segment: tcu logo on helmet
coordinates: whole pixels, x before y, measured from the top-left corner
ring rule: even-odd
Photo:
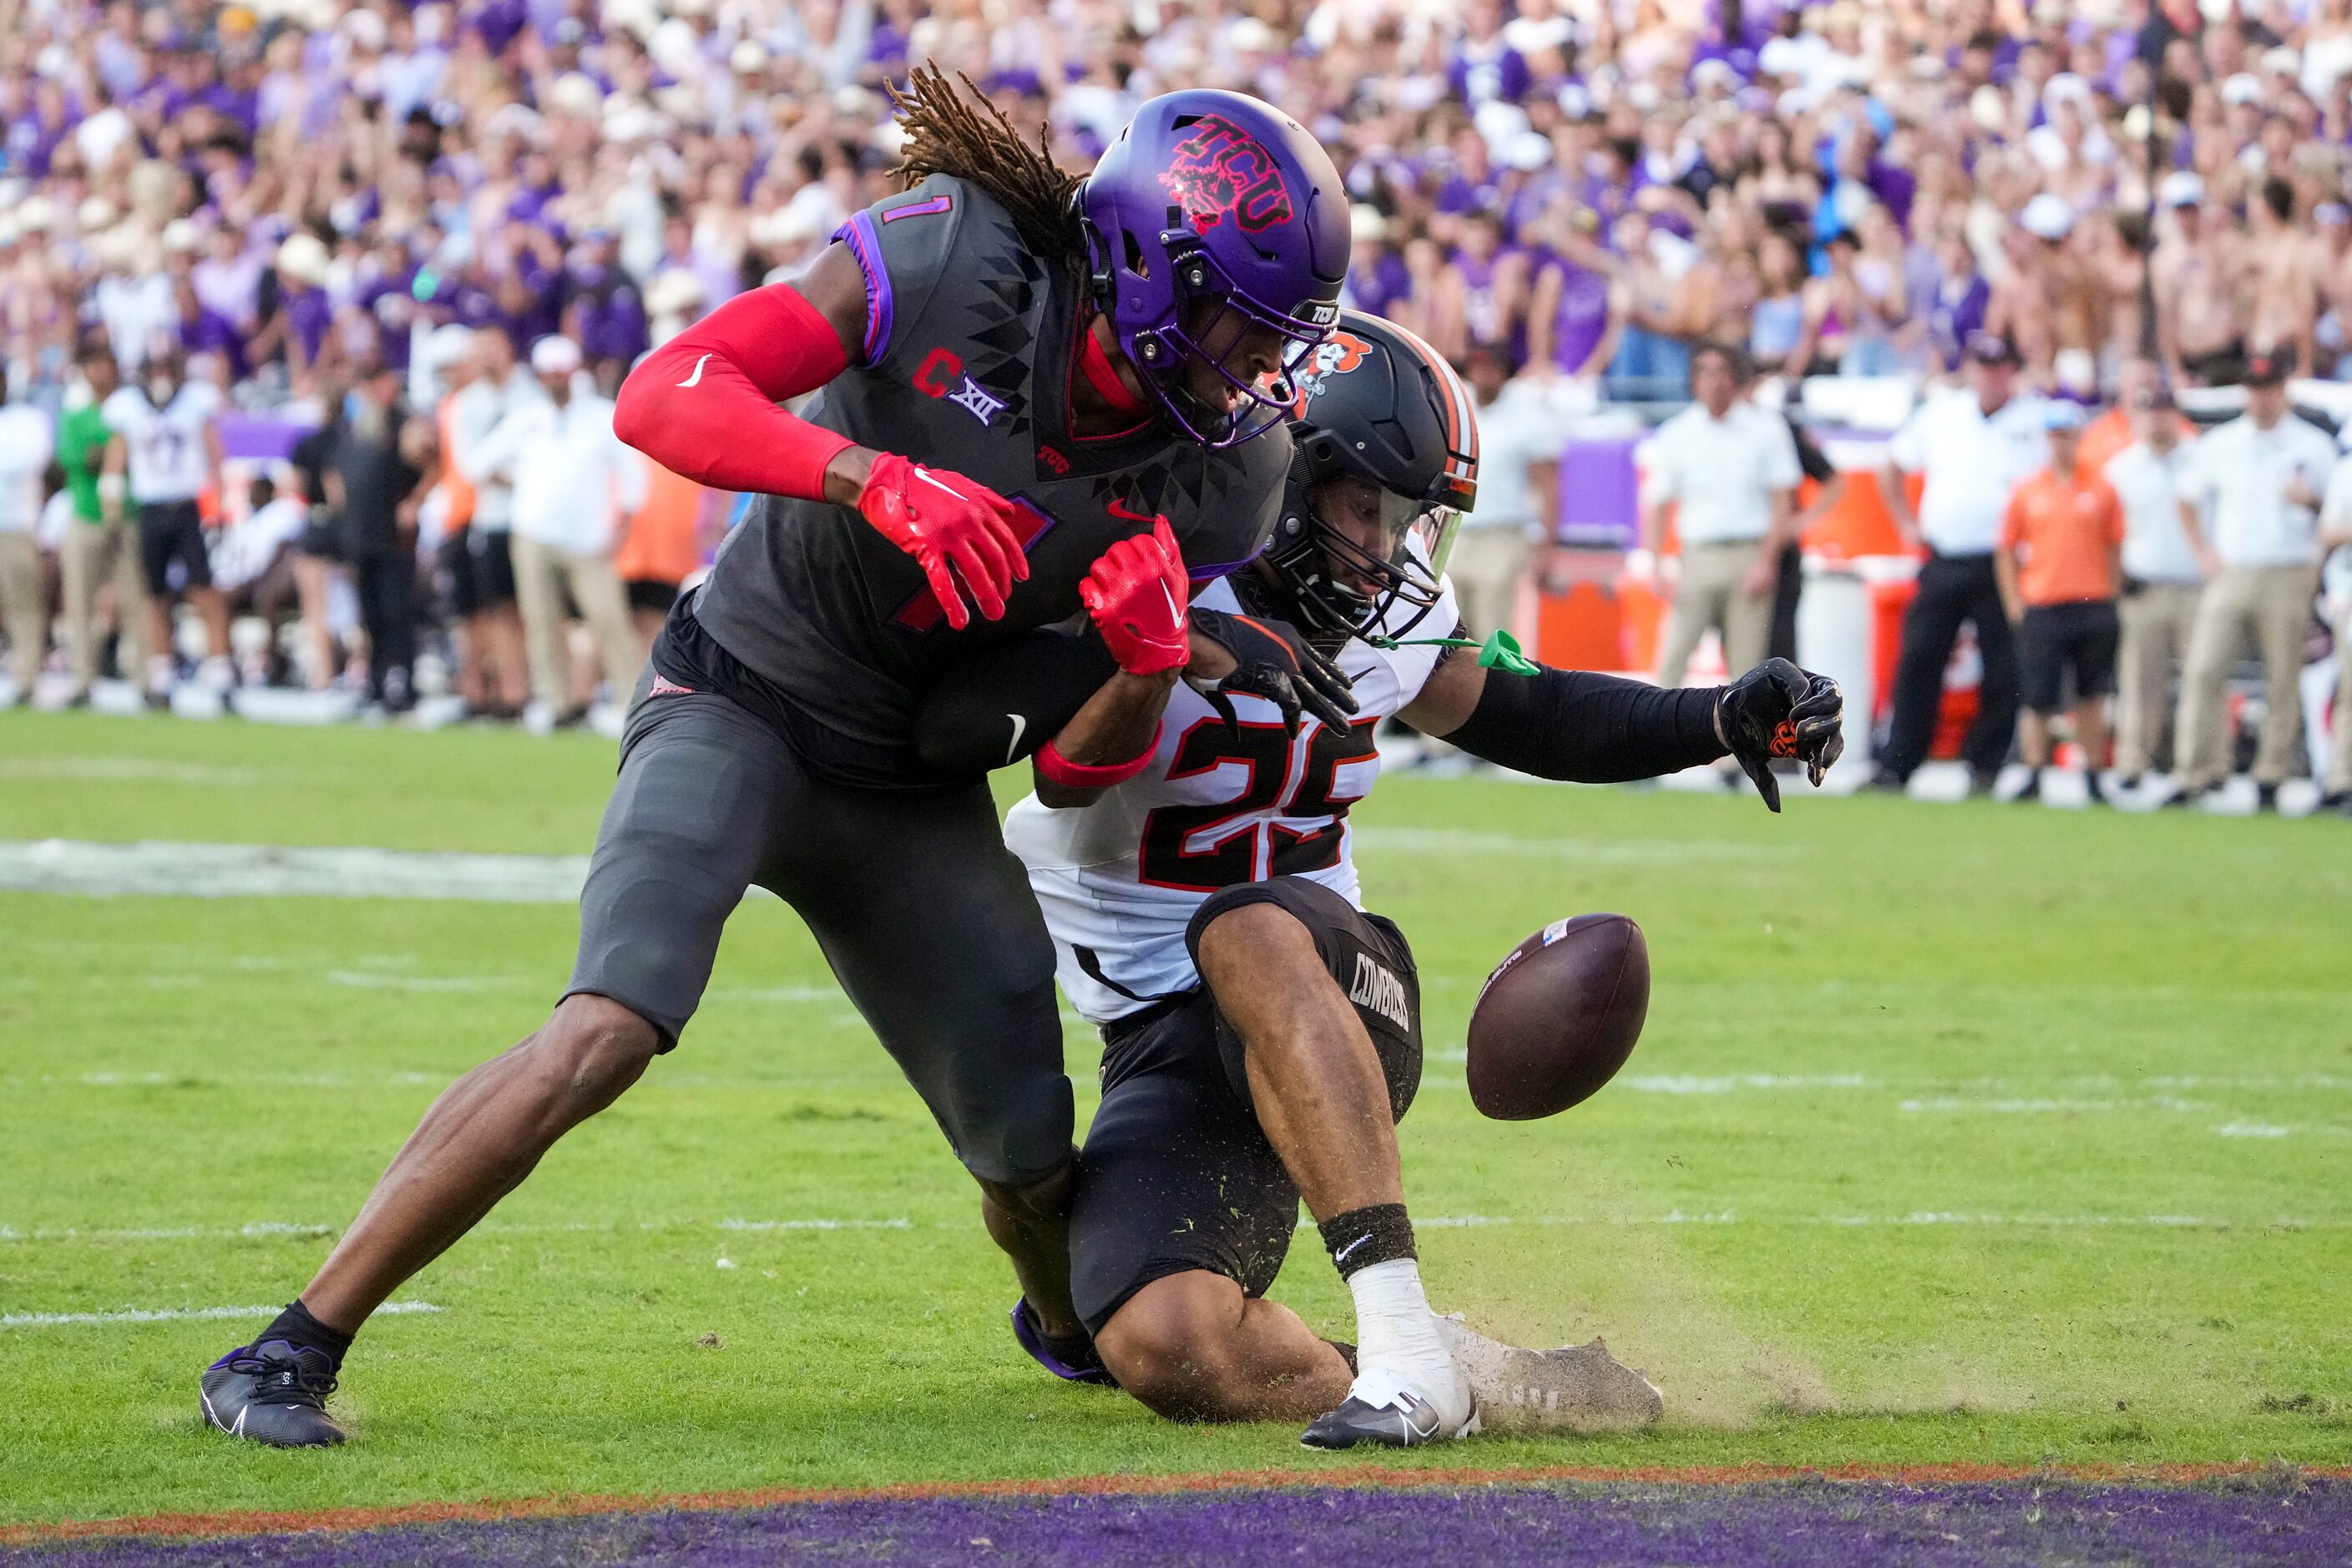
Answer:
[[[1231,213],[1242,229],[1252,234],[1293,216],[1291,201],[1278,167],[1265,149],[1239,126],[1218,115],[1204,115],[1195,121],[1188,137],[1177,146],[1174,160],[1159,180],[1199,232],[1207,232],[1224,214]]]
[[[1303,416],[1309,400],[1322,394],[1329,378],[1351,371],[1359,365],[1370,351],[1370,345],[1343,330],[1336,332],[1315,348],[1305,365],[1292,374],[1292,379],[1297,392],[1291,409],[1294,416]]]

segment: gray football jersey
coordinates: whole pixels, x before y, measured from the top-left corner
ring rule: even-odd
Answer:
[[[1227,574],[1260,552],[1271,535],[1293,447],[1286,426],[1225,451],[1207,451],[1150,422],[1135,433],[1087,440],[1072,435],[1069,399],[1084,281],[1076,266],[1033,256],[1001,204],[963,180],[937,175],[856,216],[836,237],[851,247],[867,277],[868,312],[862,356],[821,392],[804,417],[866,446],[964,474],[1015,501],[1030,569],[1001,618],[950,630],[920,568],[850,508],[792,498],[761,497],[719,552],[692,613],[716,642],[803,714],[870,754],[899,752],[911,761],[912,714],[919,696],[946,668],[1004,640],[1080,614],[1079,582],[1109,544],[1168,519],[1196,582]]]

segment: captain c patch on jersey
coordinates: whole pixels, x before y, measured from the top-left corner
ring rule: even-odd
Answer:
[[[955,404],[969,412],[983,425],[992,426],[995,417],[1006,408],[1009,401],[990,392],[964,371],[961,358],[943,346],[933,350],[924,360],[912,379],[914,386],[928,396]]]

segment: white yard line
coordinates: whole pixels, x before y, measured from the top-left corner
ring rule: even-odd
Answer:
[[[252,768],[177,762],[137,756],[92,754],[0,757],[0,782],[109,783],[154,783],[192,787],[250,788],[261,783],[262,773]]]
[[[110,1312],[39,1312],[0,1315],[0,1329],[27,1329],[124,1323],[146,1323],[180,1321],[254,1318],[268,1321],[281,1309],[273,1305],[170,1309],[131,1309]],[[376,1308],[375,1315],[439,1313],[443,1308],[422,1301],[394,1301]]]
[[[1844,1074],[1809,1076],[1750,1074],[1704,1077],[1685,1075],[1636,1075],[1619,1077],[1612,1084],[1631,1090],[1677,1095],[1715,1095],[1744,1090],[1838,1089],[1844,1089],[1873,1087],[1872,1081],[1859,1075]]]
[[[567,904],[576,901],[587,870],[588,858],[425,852],[350,847],[312,847],[162,841],[115,843],[52,839],[0,841],[0,890],[107,896],[404,898],[478,901]],[[1357,829],[1356,843],[1371,851],[1414,855],[1503,856],[1613,864],[1648,864],[1757,856],[1759,847],[1739,843],[1675,840],[1612,840],[1394,827]]]
[[[912,1228],[912,1222],[905,1217],[877,1220],[803,1219],[755,1221],[738,1219],[721,1219],[715,1227],[722,1231],[741,1232],[798,1231],[808,1230],[824,1231],[858,1229],[887,1229],[904,1230]]]
[[[708,1228],[727,1232],[829,1232],[864,1230],[908,1230],[915,1227],[910,1217],[881,1218],[814,1217],[765,1220],[725,1218],[713,1223],[698,1219],[642,1221],[632,1226],[619,1222],[572,1222],[552,1225],[490,1220],[475,1227],[473,1235],[534,1236],[587,1233],[614,1234],[629,1230],[645,1233]],[[332,1225],[257,1220],[239,1225],[123,1227],[67,1226],[20,1228],[0,1224],[0,1244],[64,1242],[108,1243],[175,1239],[331,1238],[340,1233]],[[965,1224],[950,1224],[936,1228],[977,1228]]]
[[[36,841],[0,841],[0,890],[109,896],[405,898],[565,905],[576,901],[587,870],[587,858],[428,853],[359,847],[309,847],[153,841],[112,844],[54,839]]]

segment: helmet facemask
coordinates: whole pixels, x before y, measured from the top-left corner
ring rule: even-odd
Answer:
[[[1455,508],[1392,492],[1359,475],[1340,473],[1307,484],[1291,516],[1304,518],[1301,532],[1269,554],[1269,564],[1297,601],[1301,620],[1317,635],[1342,639],[1379,633],[1383,638],[1402,636],[1417,626],[1442,596],[1442,575],[1460,514]],[[1405,625],[1381,632],[1382,625],[1399,605],[1415,612]]]
[[[1137,334],[1135,351],[1143,385],[1160,412],[1190,440],[1213,450],[1240,445],[1259,436],[1286,416],[1297,396],[1291,374],[1330,333],[1333,312],[1328,301],[1303,300],[1288,315],[1264,308],[1230,286],[1213,254],[1180,242],[1171,247],[1179,306],[1169,327]],[[1279,363],[1270,374],[1257,369],[1270,337]],[[1222,393],[1238,395],[1227,407],[1208,400]]]

